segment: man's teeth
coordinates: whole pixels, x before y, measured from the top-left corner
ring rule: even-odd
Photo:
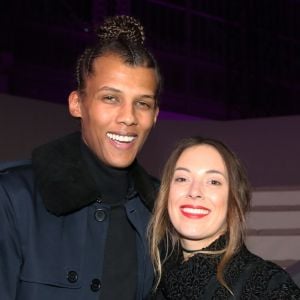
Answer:
[[[107,133],[107,136],[111,139],[115,141],[122,142],[132,142],[135,138],[134,136],[130,136],[120,135],[115,134]]]
[[[207,215],[209,212],[208,210],[196,208],[189,208],[185,207],[187,208],[182,208],[182,211],[187,213],[194,214],[199,214],[203,215],[203,214]]]

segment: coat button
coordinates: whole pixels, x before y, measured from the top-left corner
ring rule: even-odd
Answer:
[[[103,201],[101,197],[99,196],[96,197],[96,202],[99,203],[101,203]]]
[[[107,215],[106,211],[103,209],[97,209],[94,214],[94,216],[96,220],[96,221],[101,222],[105,220]]]
[[[70,283],[74,283],[77,282],[78,278],[78,275],[76,271],[69,271],[67,277],[67,278]]]
[[[97,279],[93,279],[91,283],[90,287],[93,292],[95,292],[99,291],[100,287],[101,289],[101,284],[100,280],[96,278]]]

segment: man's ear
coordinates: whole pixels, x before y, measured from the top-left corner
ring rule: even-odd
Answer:
[[[68,101],[69,107],[69,111],[72,116],[77,118],[81,118],[82,114],[81,113],[81,102],[79,94],[77,91],[73,91],[69,94]]]

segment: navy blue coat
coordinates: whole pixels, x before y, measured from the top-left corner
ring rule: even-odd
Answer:
[[[111,208],[97,200],[97,194],[93,182],[83,165],[80,150],[80,134],[75,134],[42,147],[34,151],[32,161],[14,163],[0,167],[0,294],[1,300],[21,299],[26,300],[76,300],[101,299],[101,282],[105,243],[109,219],[95,218],[95,213],[97,209],[109,210]],[[144,171],[137,163],[133,174],[135,191],[125,205],[127,215],[136,233],[138,261],[138,282],[137,299],[145,299],[151,288],[153,280],[153,271],[149,257],[147,241],[145,234],[150,212],[157,190],[157,182]]]

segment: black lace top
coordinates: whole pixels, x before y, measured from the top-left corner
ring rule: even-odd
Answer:
[[[216,256],[201,254],[196,254],[183,263],[183,256],[173,256],[165,265],[161,283],[157,292],[153,299],[191,300],[208,299],[222,300],[227,299],[243,299],[241,300],[254,299],[277,300],[300,299],[300,289],[283,269],[271,262],[266,261],[250,252],[244,245],[241,250],[233,258],[231,262],[225,270],[224,275],[224,279],[235,295],[231,295],[229,291],[218,282],[216,278],[216,271],[217,265],[221,259],[220,255]],[[223,236],[204,250],[219,250],[223,249],[226,243],[225,237]]]

